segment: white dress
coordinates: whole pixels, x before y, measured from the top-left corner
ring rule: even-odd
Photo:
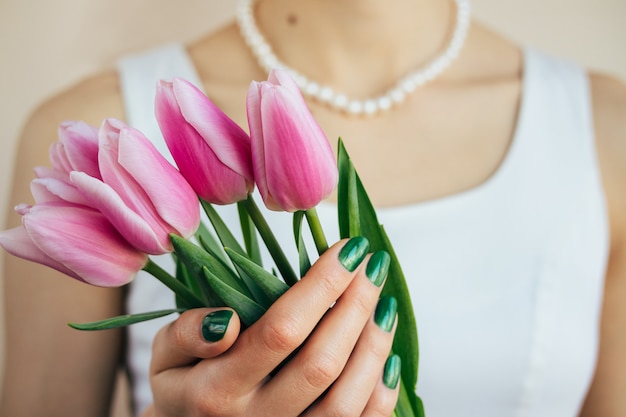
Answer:
[[[406,274],[416,314],[420,345],[418,393],[423,399],[428,417],[576,417],[592,378],[598,350],[599,320],[608,249],[608,221],[594,146],[588,80],[582,68],[526,48],[522,101],[513,142],[503,163],[492,177],[474,189],[428,202],[379,210],[379,216],[390,236]],[[180,45],[170,45],[122,60],[119,66],[129,123],[147,134],[162,152],[167,153],[154,119],[153,102],[156,79],[180,76],[200,85],[193,65]],[[156,331],[171,318],[130,326],[128,362],[132,377],[133,395],[138,414],[151,402],[148,374],[151,341]],[[173,307],[172,293],[150,276],[142,273],[132,285],[128,300],[128,312],[135,313]],[[290,219],[279,213],[268,214],[286,246],[292,247]],[[331,240],[337,238],[334,206],[323,204],[317,208]],[[234,221],[232,214],[225,213],[228,221]]]

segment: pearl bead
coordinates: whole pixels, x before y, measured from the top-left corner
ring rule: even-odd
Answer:
[[[400,88],[396,88],[398,89],[395,89],[390,92],[390,96],[393,102],[397,104],[402,103],[405,99],[406,95],[404,91],[403,92]]]
[[[347,97],[345,95],[341,94],[336,94],[333,98],[331,102],[333,107],[337,108],[338,109],[346,109],[349,101]]]
[[[455,25],[453,33],[445,50],[437,57],[426,65],[406,75],[387,91],[375,97],[362,100],[350,99],[344,94],[335,92],[330,86],[325,86],[310,80],[305,76],[294,69],[287,66],[273,53],[272,49],[258,29],[254,17],[253,5],[256,0],[240,0],[236,14],[238,24],[243,37],[259,64],[265,71],[269,72],[274,68],[283,68],[289,73],[301,90],[303,94],[323,103],[328,103],[332,108],[354,115],[360,115],[364,114],[370,116],[389,109],[394,105],[398,105],[404,102],[408,95],[427,82],[433,80],[445,70],[459,54],[465,42],[470,24],[470,7],[469,0],[455,0],[457,8]]]
[[[363,112],[363,107],[364,107],[362,102],[358,100],[352,100],[348,105],[348,112],[357,115]]]
[[[322,87],[318,93],[317,97],[320,101],[325,102],[330,102],[332,99],[334,95],[332,88],[325,86],[326,87]]]
[[[382,110],[387,110],[391,108],[393,102],[391,98],[385,95],[377,99],[377,104],[379,109]]]
[[[365,114],[371,115],[375,114],[378,110],[378,105],[376,100],[374,99],[369,99],[363,103],[363,110]]]
[[[305,85],[304,89],[304,93],[311,96],[316,96],[320,90],[320,85],[314,82],[310,82]]]

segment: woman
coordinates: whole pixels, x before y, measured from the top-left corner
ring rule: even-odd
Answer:
[[[624,144],[626,91],[621,83],[592,73],[588,78],[577,68],[511,43],[473,22],[456,59],[434,78],[388,110],[369,116],[356,116],[312,99],[308,103],[330,140],[341,135],[389,231],[408,276],[420,330],[421,356],[419,391],[430,417],[469,415],[621,416],[625,414],[626,336],[626,248]],[[156,338],[151,362],[154,405],[143,410],[146,416],[205,415],[390,415],[396,391],[381,383],[391,333],[381,333],[372,320],[378,291],[365,277],[366,262],[350,273],[337,261],[344,241],[318,261],[307,283],[287,294],[267,318],[237,338],[238,322],[234,315],[219,342],[202,341],[201,324],[208,311],[194,311],[165,326]],[[117,364],[125,355],[122,332],[84,334],[64,328],[63,322],[95,320],[124,312],[125,290],[102,290],[75,283],[38,266],[6,258],[8,355],[3,411],[6,415],[106,415]],[[253,10],[256,24],[281,60],[310,78],[358,100],[379,95],[405,75],[442,54],[457,23],[455,3],[430,0],[385,2],[262,0]],[[105,117],[126,118],[122,93],[136,97],[114,72],[87,81],[42,106],[25,127],[11,204],[30,200],[27,191],[33,165],[47,165],[47,147],[60,120],[82,119],[96,125]],[[187,48],[206,94],[240,124],[245,127],[244,97],[250,81],[267,78],[234,24]],[[266,378],[272,368],[305,338],[304,348],[291,360],[282,378]],[[145,373],[134,381],[138,398],[148,382]],[[327,306],[339,297],[342,307],[321,318]],[[309,314],[296,315],[304,298],[312,300]],[[132,288],[130,309],[140,298]],[[339,310],[355,320],[341,320]]]

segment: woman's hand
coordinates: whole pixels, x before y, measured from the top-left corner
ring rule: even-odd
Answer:
[[[190,416],[390,416],[397,400],[399,365],[395,360],[387,361],[391,347],[396,319],[396,304],[393,298],[378,299],[388,266],[388,255],[383,252],[367,255],[367,240],[355,238],[334,245],[315,263],[305,277],[280,298],[260,320],[239,335],[240,325],[237,315],[228,309],[198,309],[185,312],[174,322],[160,331],[155,340],[151,368],[151,381],[155,403],[143,416]]]

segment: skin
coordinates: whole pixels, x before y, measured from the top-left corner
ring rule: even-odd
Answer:
[[[394,110],[374,118],[348,118],[311,101],[311,109],[330,139],[342,136],[372,199],[378,206],[392,206],[419,202],[467,190],[482,183],[495,172],[508,151],[515,126],[521,91],[522,63],[520,48],[474,22],[461,56],[447,71]],[[194,409],[190,415],[233,415],[249,409],[271,415],[269,399],[279,391],[277,382],[303,381],[297,377],[303,357],[316,358],[314,349],[303,349],[284,371],[283,380],[263,380],[269,369],[315,327],[305,346],[322,345],[348,330],[352,336],[347,345],[368,346],[375,342],[366,336],[373,331],[370,318],[376,297],[361,273],[345,274],[330,254],[318,268],[328,268],[343,283],[329,291],[322,276],[313,272],[307,284],[316,298],[317,315],[296,323],[280,322],[271,329],[265,320],[238,337],[236,316],[223,340],[210,346],[198,339],[199,324],[206,311],[185,314],[156,338],[152,367],[156,404],[145,416],[178,415],[177,405]],[[116,364],[121,363],[124,335],[120,332],[81,333],[67,328],[67,321],[87,321],[122,313],[124,293],[122,289],[100,289],[76,283],[51,270],[7,256],[5,263],[7,326],[7,362],[1,414],[15,416],[108,415]],[[264,0],[257,8],[258,24],[279,56],[296,68],[306,68],[312,78],[339,87],[349,95],[363,97],[376,93],[441,50],[449,25],[450,4],[434,0],[396,1],[393,7],[373,0],[294,2],[287,0]],[[597,150],[609,211],[611,249],[606,279],[597,370],[580,417],[616,417],[626,415],[626,241],[626,166],[626,86],[604,75],[590,74]],[[116,73],[110,72],[88,79],[40,106],[25,126],[18,151],[13,190],[9,205],[31,201],[29,189],[33,166],[48,165],[47,147],[55,140],[56,126],[65,119],[81,119],[98,126],[104,117],[124,118]],[[265,79],[232,24],[194,44],[188,50],[213,101],[242,126],[246,126],[244,99],[250,80]],[[347,387],[356,380],[348,370],[365,360],[359,348],[351,358],[341,353],[313,384],[298,386],[311,402],[336,375]],[[392,393],[379,384],[382,364],[374,359],[368,377],[368,397],[350,395],[345,415],[358,415],[370,405],[384,409]],[[365,297],[354,328],[327,314],[318,327],[314,326],[331,299],[338,297],[345,301]],[[167,389],[183,380],[191,386],[222,390],[228,400],[221,404],[210,404],[195,390],[187,392],[187,402],[168,401]],[[236,359],[246,361],[255,346],[261,346],[262,357],[251,376],[240,375],[216,385],[214,379]],[[334,393],[344,391],[332,390],[306,412],[310,415],[340,415]],[[286,309],[298,309],[297,287],[269,316],[279,319]],[[275,331],[285,343],[262,345],[265,331]],[[300,413],[305,405],[295,402],[291,415]],[[10,214],[9,226],[19,224],[18,216]],[[243,380],[243,389],[234,389]]]

